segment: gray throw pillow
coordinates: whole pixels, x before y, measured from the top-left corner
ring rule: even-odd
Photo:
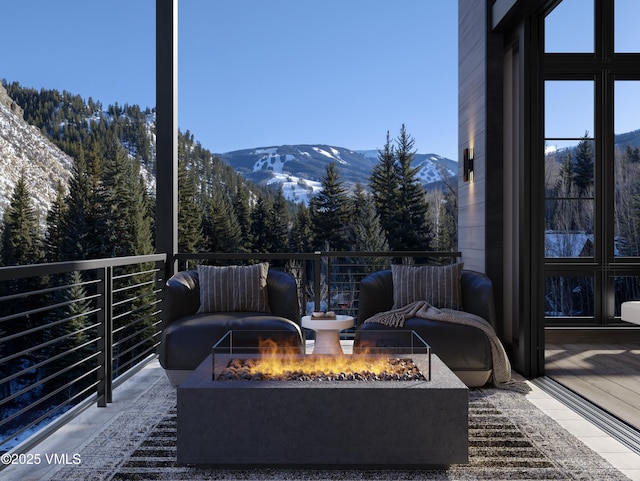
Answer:
[[[200,288],[200,303],[199,313],[208,312],[270,312],[266,281],[269,263],[261,263],[249,266],[198,266],[198,272]]]
[[[392,265],[392,270],[394,309],[400,308],[417,301],[425,301],[438,308],[448,308],[462,311],[461,288],[461,274],[463,263],[444,266],[418,266]]]

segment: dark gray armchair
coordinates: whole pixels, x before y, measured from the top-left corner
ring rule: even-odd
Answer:
[[[267,277],[267,288],[269,304],[271,312],[219,312],[197,313],[200,306],[200,284],[197,270],[183,271],[176,274],[167,281],[165,292],[165,306],[161,342],[159,346],[159,360],[172,384],[179,385],[212,351],[212,347],[231,330],[243,332],[243,342],[251,341],[255,347],[259,338],[276,338],[279,344],[294,345],[302,349],[304,344],[302,333],[300,327],[300,310],[295,279],[285,272],[269,269]]]
[[[430,345],[434,353],[468,386],[482,386],[490,379],[492,372],[492,362],[490,342],[482,330],[471,326],[417,318],[407,319],[401,328],[391,327],[377,323],[364,323],[367,319],[377,313],[391,310],[393,306],[393,282],[391,269],[370,274],[361,281],[360,288],[355,346],[360,343],[371,342],[372,337],[384,335],[384,331],[390,331],[400,329],[414,331]],[[463,269],[461,276],[461,291],[463,310],[481,317],[486,320],[495,328],[495,311],[492,282],[485,274]]]

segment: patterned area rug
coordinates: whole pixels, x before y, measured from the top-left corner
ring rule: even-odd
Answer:
[[[469,409],[470,462],[466,465],[453,465],[446,469],[440,470],[294,469],[231,469],[201,468],[176,464],[176,391],[163,380],[158,382],[149,392],[129,409],[122,412],[111,425],[88,441],[81,454],[83,462],[81,466],[63,468],[51,479],[68,481],[77,480],[295,480],[370,480],[383,479],[406,480],[623,480],[627,478],[534,406],[521,393],[494,389],[473,389],[469,391],[470,404]]]

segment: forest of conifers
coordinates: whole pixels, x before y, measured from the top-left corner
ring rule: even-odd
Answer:
[[[411,162],[413,158],[413,139],[402,126],[397,139],[387,137],[372,176],[350,193],[342,185],[339,167],[330,163],[322,180],[323,190],[306,205],[287,202],[280,191],[258,186],[246,181],[230,167],[196,141],[188,131],[179,135],[179,252],[311,252],[317,250],[453,250],[456,246],[456,187],[450,184],[445,192],[426,193],[416,178]],[[100,103],[64,92],[28,89],[14,83],[6,85],[9,96],[24,109],[24,118],[75,160],[69,188],[60,185],[58,198],[47,215],[45,230],[38,224],[29,199],[34,194],[24,182],[18,182],[2,222],[2,244],[0,262],[4,265],[142,254],[153,252],[155,207],[152,179],[155,173],[154,112],[127,105],[104,108]]]

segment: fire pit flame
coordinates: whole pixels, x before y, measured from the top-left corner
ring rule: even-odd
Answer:
[[[367,354],[330,356],[326,355],[314,355],[300,357],[298,348],[284,349],[273,341],[265,339],[261,344],[261,354],[259,358],[243,359],[231,359],[226,367],[216,379],[223,380],[299,380],[303,381],[324,380],[338,381],[345,380],[427,380],[411,359],[394,358],[388,355],[371,355]]]

